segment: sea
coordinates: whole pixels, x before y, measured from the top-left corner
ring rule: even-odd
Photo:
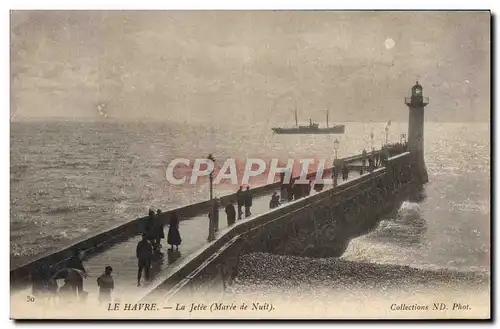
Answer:
[[[128,122],[122,121],[80,122],[58,121],[11,122],[10,183],[10,238],[11,266],[15,267],[48,252],[56,251],[78,240],[135,218],[145,216],[149,208],[165,210],[194,202],[206,200],[209,194],[208,184],[184,185],[172,185],[166,180],[165,169],[172,159],[180,157],[189,159],[204,158],[211,152],[217,161],[229,158],[325,159],[331,164],[335,150],[335,140],[339,140],[338,156],[343,157],[360,153],[363,149],[378,148],[387,140],[391,142],[399,141],[407,131],[407,122],[346,122],[346,132],[342,135],[275,135],[268,125],[197,124],[170,122]],[[490,123],[447,123],[425,122],[425,157],[430,182],[424,186],[424,199],[418,202],[404,202],[396,215],[387,215],[373,232],[352,240],[341,258],[347,261],[381,264],[402,265],[428,269],[449,269],[490,273],[490,185]],[[238,187],[226,184],[215,187],[215,195],[227,194]]]

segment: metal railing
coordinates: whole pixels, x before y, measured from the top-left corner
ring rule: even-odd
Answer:
[[[410,105],[410,104],[421,105],[425,105],[429,103],[429,97],[419,97],[421,98],[415,97],[405,97],[405,104]]]

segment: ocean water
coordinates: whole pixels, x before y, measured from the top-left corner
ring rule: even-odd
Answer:
[[[274,135],[268,126],[198,126],[186,124],[147,122],[140,123],[120,122],[15,122],[11,124],[11,216],[10,220],[11,240],[11,265],[21,264],[40,255],[69,245],[76,240],[146,214],[149,207],[165,209],[208,199],[208,184],[173,186],[165,178],[166,165],[174,158],[181,157],[193,159],[213,154],[217,161],[230,157],[241,159],[249,157],[289,159],[311,158],[332,160],[334,152],[333,141],[339,139],[339,157],[356,154],[371,146],[380,147],[386,138],[384,130],[386,123],[347,123],[346,135]],[[454,268],[490,271],[490,132],[488,123],[439,123],[427,122],[425,129],[425,155],[430,181],[425,187],[425,199],[419,203],[405,203],[396,216],[385,218],[374,232],[352,240],[343,258],[350,261],[367,261],[375,263],[409,265],[428,268]],[[397,141],[407,130],[407,123],[393,123],[389,131],[389,141]],[[216,194],[225,194],[238,186],[216,186]],[[373,143],[370,138],[372,131],[374,135]]]

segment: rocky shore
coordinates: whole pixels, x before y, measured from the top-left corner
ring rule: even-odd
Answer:
[[[353,290],[372,291],[405,291],[412,292],[416,290],[430,290],[434,288],[465,289],[481,289],[488,288],[490,281],[490,273],[474,272],[463,272],[445,269],[434,270],[420,269],[407,266],[379,264],[348,261],[336,258],[316,258],[285,256],[262,253],[253,253],[242,256],[238,269],[238,273],[232,288],[234,292],[249,292],[256,291],[277,293],[285,291],[289,293],[295,291],[317,293],[317,289],[333,291]]]

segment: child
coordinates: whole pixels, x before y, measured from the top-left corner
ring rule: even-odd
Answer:
[[[106,266],[105,271],[102,275],[98,277],[97,282],[97,283],[99,287],[99,301],[100,303],[104,303],[111,302],[111,293],[114,288],[114,282],[113,278],[111,274],[113,270],[111,266]]]

